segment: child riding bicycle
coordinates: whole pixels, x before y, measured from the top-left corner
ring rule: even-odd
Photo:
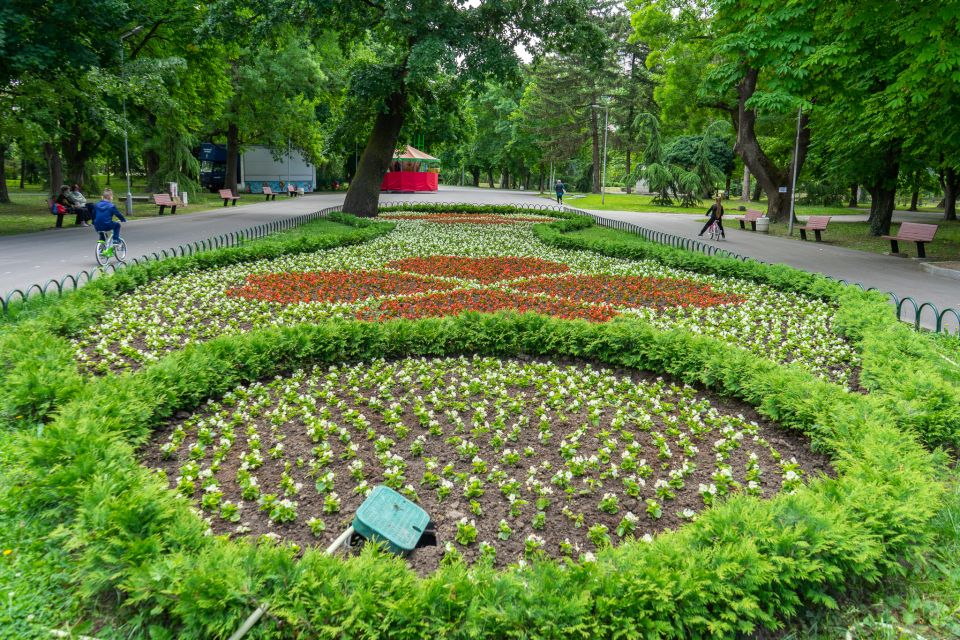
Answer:
[[[120,240],[120,223],[113,220],[114,215],[124,222],[128,222],[113,203],[113,199],[114,195],[112,189],[106,187],[103,191],[101,200],[93,206],[94,212],[94,219],[93,223],[95,230],[99,232],[100,240],[106,240],[105,232],[113,231],[113,240],[112,244],[118,244]]]

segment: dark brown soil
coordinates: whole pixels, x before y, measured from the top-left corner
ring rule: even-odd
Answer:
[[[383,418],[383,414],[356,402],[349,392],[356,382],[348,382],[342,366],[335,394],[346,404],[341,411],[328,403],[333,424],[346,427],[357,445],[371,487],[384,482],[383,470],[371,441],[342,417],[345,410],[359,409],[377,434],[397,440],[391,451],[408,462],[403,485],[414,485],[421,505],[436,523],[439,547],[423,547],[412,552],[408,561],[422,576],[435,570],[443,554],[443,544],[454,540],[457,521],[464,517],[475,520],[478,536],[473,545],[455,545],[469,563],[478,557],[478,543],[485,540],[496,548],[498,566],[514,562],[524,553],[524,541],[531,532],[545,538],[544,552],[553,557],[560,556],[559,543],[567,539],[583,552],[597,551],[586,530],[597,522],[605,526],[613,544],[621,543],[615,529],[629,510],[639,517],[635,537],[681,527],[685,521],[676,515],[685,508],[700,512],[705,506],[697,486],[710,483],[716,458],[711,446],[722,435],[714,428],[693,441],[700,450],[693,458],[685,456],[673,436],[666,436],[674,455],[664,470],[651,434],[632,422],[623,427],[643,449],[637,458],[645,458],[652,472],[641,492],[641,498],[654,498],[654,482],[688,460],[697,465],[673,500],[656,499],[663,507],[662,519],[653,520],[645,513],[646,503],[626,495],[620,478],[606,478],[595,492],[581,493],[584,478],[600,479],[600,472],[588,470],[584,477],[572,479],[577,492],[568,497],[560,488],[550,484],[550,477],[567,463],[558,450],[564,436],[587,424],[578,454],[587,457],[596,452],[602,441],[593,435],[607,429],[620,443],[611,460],[619,462],[626,443],[620,431],[609,427],[617,409],[608,406],[597,427],[591,426],[584,407],[575,413],[551,410],[547,412],[552,436],[547,446],[539,443],[536,410],[545,399],[535,395],[544,379],[529,386],[504,386],[510,400],[524,393],[527,401],[520,414],[507,413],[504,440],[522,415],[530,419],[516,442],[507,440],[504,446],[522,452],[528,445],[536,451],[535,457],[522,456],[516,467],[508,467],[489,443],[495,432],[470,435],[473,403],[486,401],[488,422],[496,415],[493,396],[458,394],[456,400],[469,403],[470,409],[458,412],[465,425],[461,435],[480,446],[479,456],[488,463],[487,473],[474,473],[470,460],[461,459],[454,446],[444,441],[455,433],[442,408],[434,411],[444,435],[430,435],[413,412],[413,404],[403,404],[402,422],[410,431],[402,442]],[[271,459],[266,451],[276,444],[267,415],[277,406],[278,393],[271,390],[269,403],[260,416],[235,429],[236,441],[215,476],[226,501],[242,502],[240,485],[235,481],[241,454],[249,452],[244,427],[254,423],[263,442],[263,466],[250,473],[257,477],[263,493],[278,493],[285,460],[292,463],[290,475],[304,487],[291,499],[299,503],[296,521],[274,526],[255,502],[245,502],[240,523],[249,526],[252,538],[271,532],[303,548],[313,545],[326,547],[349,523],[363,499],[351,490],[358,484],[349,475],[348,461],[340,458],[346,447],[332,434],[326,439],[335,454],[323,471],[334,471],[341,504],[340,513],[323,514],[324,495],[318,494],[309,467],[316,444],[306,436],[304,421],[293,415],[274,432],[283,436],[283,458]],[[768,447],[748,436],[728,456],[734,480],[745,485],[745,465],[751,452],[757,453],[763,473],[760,482],[765,498],[779,493],[783,481],[770,449],[775,449],[785,462],[794,456],[805,474],[834,475],[827,456],[811,452],[808,438],[782,430],[759,415],[750,405],[696,389],[694,400],[706,398],[721,415],[737,416],[759,425],[758,437],[768,442]],[[534,496],[524,486],[518,493],[527,502],[518,518],[509,516],[509,502],[487,475],[498,466],[523,486],[529,466],[550,463],[552,471],[539,473],[538,479],[554,490],[542,530],[533,530],[532,521],[537,514]],[[420,484],[426,470],[424,457],[437,458],[437,475],[450,462],[456,471],[485,479],[481,517],[473,514],[460,482],[442,503],[428,484]],[[169,460],[164,460],[159,447],[190,414],[183,412],[159,430],[142,453],[143,465],[165,470],[173,490],[181,467],[188,459],[188,447],[198,440],[195,427]],[[559,365],[579,378],[591,372],[626,378],[634,385],[655,383],[657,375],[635,370],[613,370],[564,359]],[[614,516],[596,508],[606,491],[617,494],[621,506]],[[235,533],[237,525],[210,512],[213,534]],[[675,409],[660,416],[652,415],[652,431],[666,432],[665,418],[679,415]],[[327,530],[317,539],[306,523],[313,517],[323,520]],[[581,528],[560,512],[564,506],[585,516]],[[409,444],[424,435],[424,456],[414,458]],[[501,518],[514,530],[507,542],[497,538]],[[431,388],[441,391],[451,383],[452,372],[448,371]],[[369,389],[360,385],[359,393],[366,399],[379,393],[376,383]],[[408,392],[398,384],[391,389],[396,402]],[[311,376],[305,375],[296,392],[307,393]],[[412,393],[427,398],[431,392],[414,383]],[[539,360],[521,357],[520,365],[543,364]],[[313,387],[322,386],[324,371],[319,371]],[[456,385],[473,375],[456,373]],[[209,452],[200,467],[209,468],[212,459]],[[585,386],[578,397],[588,395],[594,390]],[[563,400],[564,407],[573,401],[573,394]],[[219,412],[200,411],[203,418]],[[203,492],[193,494],[198,505]],[[236,407],[223,407],[231,416]],[[320,399],[316,406],[321,410],[326,402]],[[681,391],[675,386],[674,403]],[[661,391],[662,402],[671,399]],[[621,473],[635,477],[636,471]]]

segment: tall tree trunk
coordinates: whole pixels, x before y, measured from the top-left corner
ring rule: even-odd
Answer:
[[[626,150],[626,174],[629,176],[631,172],[631,154],[630,150]],[[632,187],[628,178],[625,188],[625,193],[630,195]]]
[[[0,204],[5,204],[10,203],[10,200],[7,186],[5,166],[6,155],[9,145],[4,142],[0,142]]]
[[[767,196],[768,205],[767,216],[773,221],[785,222],[789,220],[792,195],[792,179],[795,164],[798,175],[801,171],[810,143],[809,115],[803,113],[800,119],[800,134],[798,143],[787,167],[781,169],[769,158],[761,148],[755,130],[757,115],[756,110],[747,108],[746,103],[755,93],[760,70],[748,68],[745,77],[737,86],[739,102],[739,125],[734,151],[739,155]],[[780,187],[786,187],[787,191],[783,193],[779,192]]]
[[[899,175],[899,165],[901,146],[901,140],[895,140],[889,146],[885,154],[884,171],[878,178],[878,190],[882,201],[877,203],[876,214],[871,222],[870,235],[876,236],[889,235],[891,222],[895,204],[896,188]]]
[[[539,185],[539,192],[542,193],[544,192],[544,178],[545,164],[542,160],[540,164]]]
[[[501,167],[498,185],[499,190],[500,189],[504,189],[505,188],[506,180],[506,172]]]
[[[493,180],[493,176],[492,169],[488,169],[487,171],[488,183],[488,188],[492,188],[491,189],[495,187]]]
[[[522,158],[520,160],[520,169],[519,180],[521,188],[525,188],[526,170],[525,164]]]
[[[390,162],[396,149],[398,137],[405,119],[407,96],[405,89],[392,94],[388,101],[388,113],[379,113],[360,161],[356,180],[350,185],[344,201],[343,211],[361,217],[377,217],[378,211],[380,189]]]
[[[740,199],[741,202],[751,202],[750,191],[750,173],[749,168],[744,164],[744,175],[742,185],[742,191]]]
[[[24,189],[24,176],[26,165],[26,161],[24,157],[21,158],[21,165],[20,178],[19,187],[22,192]]]
[[[943,181],[944,189],[944,217],[940,220],[947,221],[955,221],[958,219],[956,209],[956,202],[960,188],[960,172],[951,167],[946,167],[944,173],[944,177]]]
[[[911,202],[910,206],[908,210],[911,211],[918,211],[919,190],[914,190],[911,197]]]
[[[849,208],[853,208],[857,207],[858,203],[858,193],[859,185],[856,183],[851,183],[851,194],[850,201],[848,205]]]
[[[479,183],[481,172],[479,168],[471,169],[471,173],[473,180],[473,187],[479,187]]]
[[[225,174],[223,188],[228,189],[235,195],[237,195],[238,187],[237,181],[239,148],[240,144],[239,139],[239,129],[236,124],[232,123],[227,127],[226,158]]]
[[[730,190],[732,178],[729,174],[726,178],[726,182],[725,189],[727,199],[729,199],[730,195]]]
[[[161,159],[159,154],[152,148],[144,149],[144,164],[147,176],[146,178],[149,191],[155,188],[159,191],[160,185],[155,182],[155,177],[160,168]],[[151,128],[152,135],[160,135],[156,127],[157,117],[154,113],[148,113],[147,120]]]
[[[880,191],[880,188],[877,184],[872,187],[868,187],[867,190],[870,195],[871,201],[871,206],[868,221],[872,223],[877,216],[878,206],[882,199],[882,195]]]
[[[83,189],[86,163],[98,152],[106,136],[106,130],[94,137],[86,137],[77,122],[69,127],[69,133],[63,136],[63,156],[66,163],[66,177],[69,182],[78,184]]]
[[[598,120],[597,109],[591,108],[591,124],[592,144],[593,166],[593,183],[592,194],[601,194],[600,157],[600,139],[598,127]]]
[[[63,183],[63,172],[61,160],[59,152],[55,143],[55,139],[51,136],[51,140],[42,144],[44,155],[48,166],[49,184],[49,193],[50,197],[57,197],[60,187]]]
[[[760,202],[761,191],[761,187],[760,182],[754,181],[754,187],[752,197],[752,202]]]

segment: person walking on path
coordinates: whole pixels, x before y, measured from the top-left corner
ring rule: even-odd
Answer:
[[[704,233],[708,230],[715,221],[720,229],[721,237],[725,239],[725,235],[722,223],[722,218],[724,211],[720,197],[717,197],[715,202],[708,211],[709,218],[699,234],[698,237],[702,237]]]
[[[558,179],[555,186],[556,193],[557,199],[558,204],[563,204],[562,198],[565,193],[564,184]]]

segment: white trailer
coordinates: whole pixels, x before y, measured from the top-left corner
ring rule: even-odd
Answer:
[[[240,183],[238,187],[241,192],[252,193],[262,193],[265,185],[279,193],[287,193],[287,184],[292,184],[295,189],[302,189],[305,193],[314,191],[316,184],[316,167],[305,160],[299,152],[293,150],[289,156],[282,157],[280,161],[275,160],[270,151],[263,146],[250,146],[240,157]]]

